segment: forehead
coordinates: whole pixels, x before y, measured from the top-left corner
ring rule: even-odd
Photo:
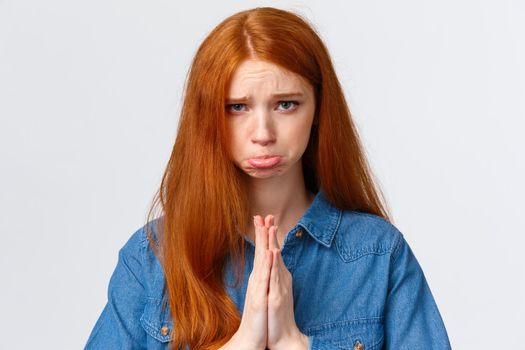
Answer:
[[[300,76],[292,72],[273,63],[267,61],[256,59],[250,59],[242,62],[233,73],[230,83],[229,91],[229,95],[233,96],[245,94],[248,90],[270,89],[274,92],[288,92],[291,90],[307,92],[309,84]]]

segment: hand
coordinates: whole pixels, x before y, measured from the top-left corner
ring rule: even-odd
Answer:
[[[227,344],[228,348],[241,349],[239,350],[265,349],[267,344],[268,326],[268,291],[273,255],[268,249],[268,231],[267,227],[270,223],[268,215],[265,224],[260,216],[255,216],[254,219],[256,242],[253,268],[248,281],[243,313],[240,326],[238,330]]]
[[[254,219],[256,242],[254,261],[254,266],[249,278],[243,313],[239,329],[226,345],[227,349],[266,349],[277,350],[282,349],[291,350],[308,348],[308,338],[298,330],[294,317],[292,285],[292,276],[285,266],[281,256],[276,235],[277,228],[274,224],[272,215],[267,215],[264,220],[257,214]]]
[[[268,346],[271,350],[288,349],[308,349],[308,337],[300,332],[296,324],[294,316],[293,301],[292,276],[286,267],[282,258],[280,249],[277,238],[277,227],[272,225],[269,229],[269,250],[273,255],[273,259],[270,277],[269,295],[268,300]],[[273,216],[270,223],[273,225]]]

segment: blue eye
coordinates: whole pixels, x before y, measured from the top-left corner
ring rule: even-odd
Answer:
[[[227,110],[235,112],[241,112],[245,105],[243,104],[230,104],[226,106],[226,108]]]
[[[279,101],[279,106],[282,107],[282,110],[289,110],[298,105],[298,102],[296,101]]]

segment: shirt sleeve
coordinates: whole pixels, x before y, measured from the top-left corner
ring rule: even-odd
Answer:
[[[142,238],[142,230],[137,230],[119,251],[117,264],[111,276],[108,288],[107,301],[88,339],[85,349],[91,350],[104,349],[145,349],[146,334],[139,321],[143,312],[145,291],[142,281],[142,270],[143,262],[142,249],[143,245]]]
[[[444,324],[423,272],[411,249],[401,233],[391,256],[392,262],[390,270],[390,277],[385,308],[385,349],[412,349],[447,350],[451,348]]]

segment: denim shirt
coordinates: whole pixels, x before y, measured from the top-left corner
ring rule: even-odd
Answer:
[[[333,207],[320,190],[314,200],[298,222],[287,234],[281,248],[284,262],[292,277],[295,320],[298,327],[309,339],[308,350],[444,349],[451,349],[445,326],[420,265],[401,232],[392,224],[376,215],[354,211],[343,211]],[[134,233],[120,250],[116,267],[109,282],[108,299],[89,337],[85,349],[168,349],[173,327],[167,299],[163,269],[150,248],[144,226]],[[243,283],[239,288],[233,288],[235,279],[233,266],[228,259],[224,275],[225,287],[242,317],[248,279],[253,267],[255,245],[246,235],[245,271]]]

